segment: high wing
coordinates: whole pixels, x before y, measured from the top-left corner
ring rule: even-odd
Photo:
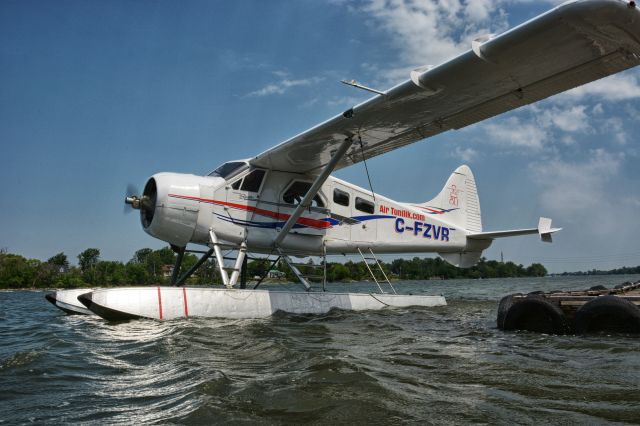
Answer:
[[[633,2],[618,0],[573,0],[565,3],[496,37],[483,37],[473,42],[472,49],[436,67],[427,67],[411,72],[411,79],[266,151],[250,160],[251,165],[292,172],[317,174],[345,139],[353,138],[354,143],[337,164],[336,170],[362,161],[362,152],[369,158],[452,129],[458,129],[640,64],[640,12]]]

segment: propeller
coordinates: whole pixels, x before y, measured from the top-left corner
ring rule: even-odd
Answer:
[[[139,188],[134,184],[130,183],[128,184],[127,185],[126,192],[127,196],[130,196],[135,195],[140,193]]]
[[[123,210],[125,214],[131,213],[135,209],[139,209],[139,200],[140,198],[138,194],[140,194],[139,188],[135,184],[129,183],[126,188],[125,199],[124,210]]]
[[[135,210],[139,210],[143,213],[153,212],[156,198],[155,187],[155,182],[154,186],[149,190],[150,194],[140,194],[139,190],[134,184],[128,184],[125,199],[124,212],[128,213],[135,209]],[[144,192],[148,192],[146,188]]]

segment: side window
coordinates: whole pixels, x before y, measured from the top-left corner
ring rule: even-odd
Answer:
[[[260,188],[263,179],[265,175],[265,171],[257,169],[251,172],[245,177],[243,182],[241,188],[244,191],[254,192],[258,192]]]
[[[304,196],[311,187],[311,183],[307,182],[296,181],[292,183],[283,195],[283,200],[285,203],[297,205],[301,202]],[[321,198],[318,194],[312,200],[311,207],[325,207],[324,203]]]
[[[345,206],[349,206],[349,194],[346,192],[336,188],[333,193],[333,201],[337,204]]]
[[[239,179],[237,180],[231,184],[231,188],[235,190],[238,190],[242,181],[242,179]]]
[[[375,210],[374,205],[373,203],[367,200],[363,199],[359,197],[355,197],[355,208],[360,211],[371,214],[373,214]]]

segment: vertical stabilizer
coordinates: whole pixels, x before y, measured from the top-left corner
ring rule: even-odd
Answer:
[[[468,166],[462,165],[455,170],[450,176],[441,192],[432,200],[422,204],[423,207],[443,212],[442,220],[460,227],[471,232],[482,232],[481,213],[479,200],[475,180],[473,174]]]

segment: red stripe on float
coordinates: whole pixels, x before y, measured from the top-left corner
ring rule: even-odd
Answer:
[[[161,320],[163,319],[162,308],[162,304],[161,291],[160,287],[157,287],[158,298],[159,312],[159,319]]]
[[[187,288],[183,287],[183,297],[184,307],[185,317],[188,317],[188,311],[187,296],[186,289]]]

